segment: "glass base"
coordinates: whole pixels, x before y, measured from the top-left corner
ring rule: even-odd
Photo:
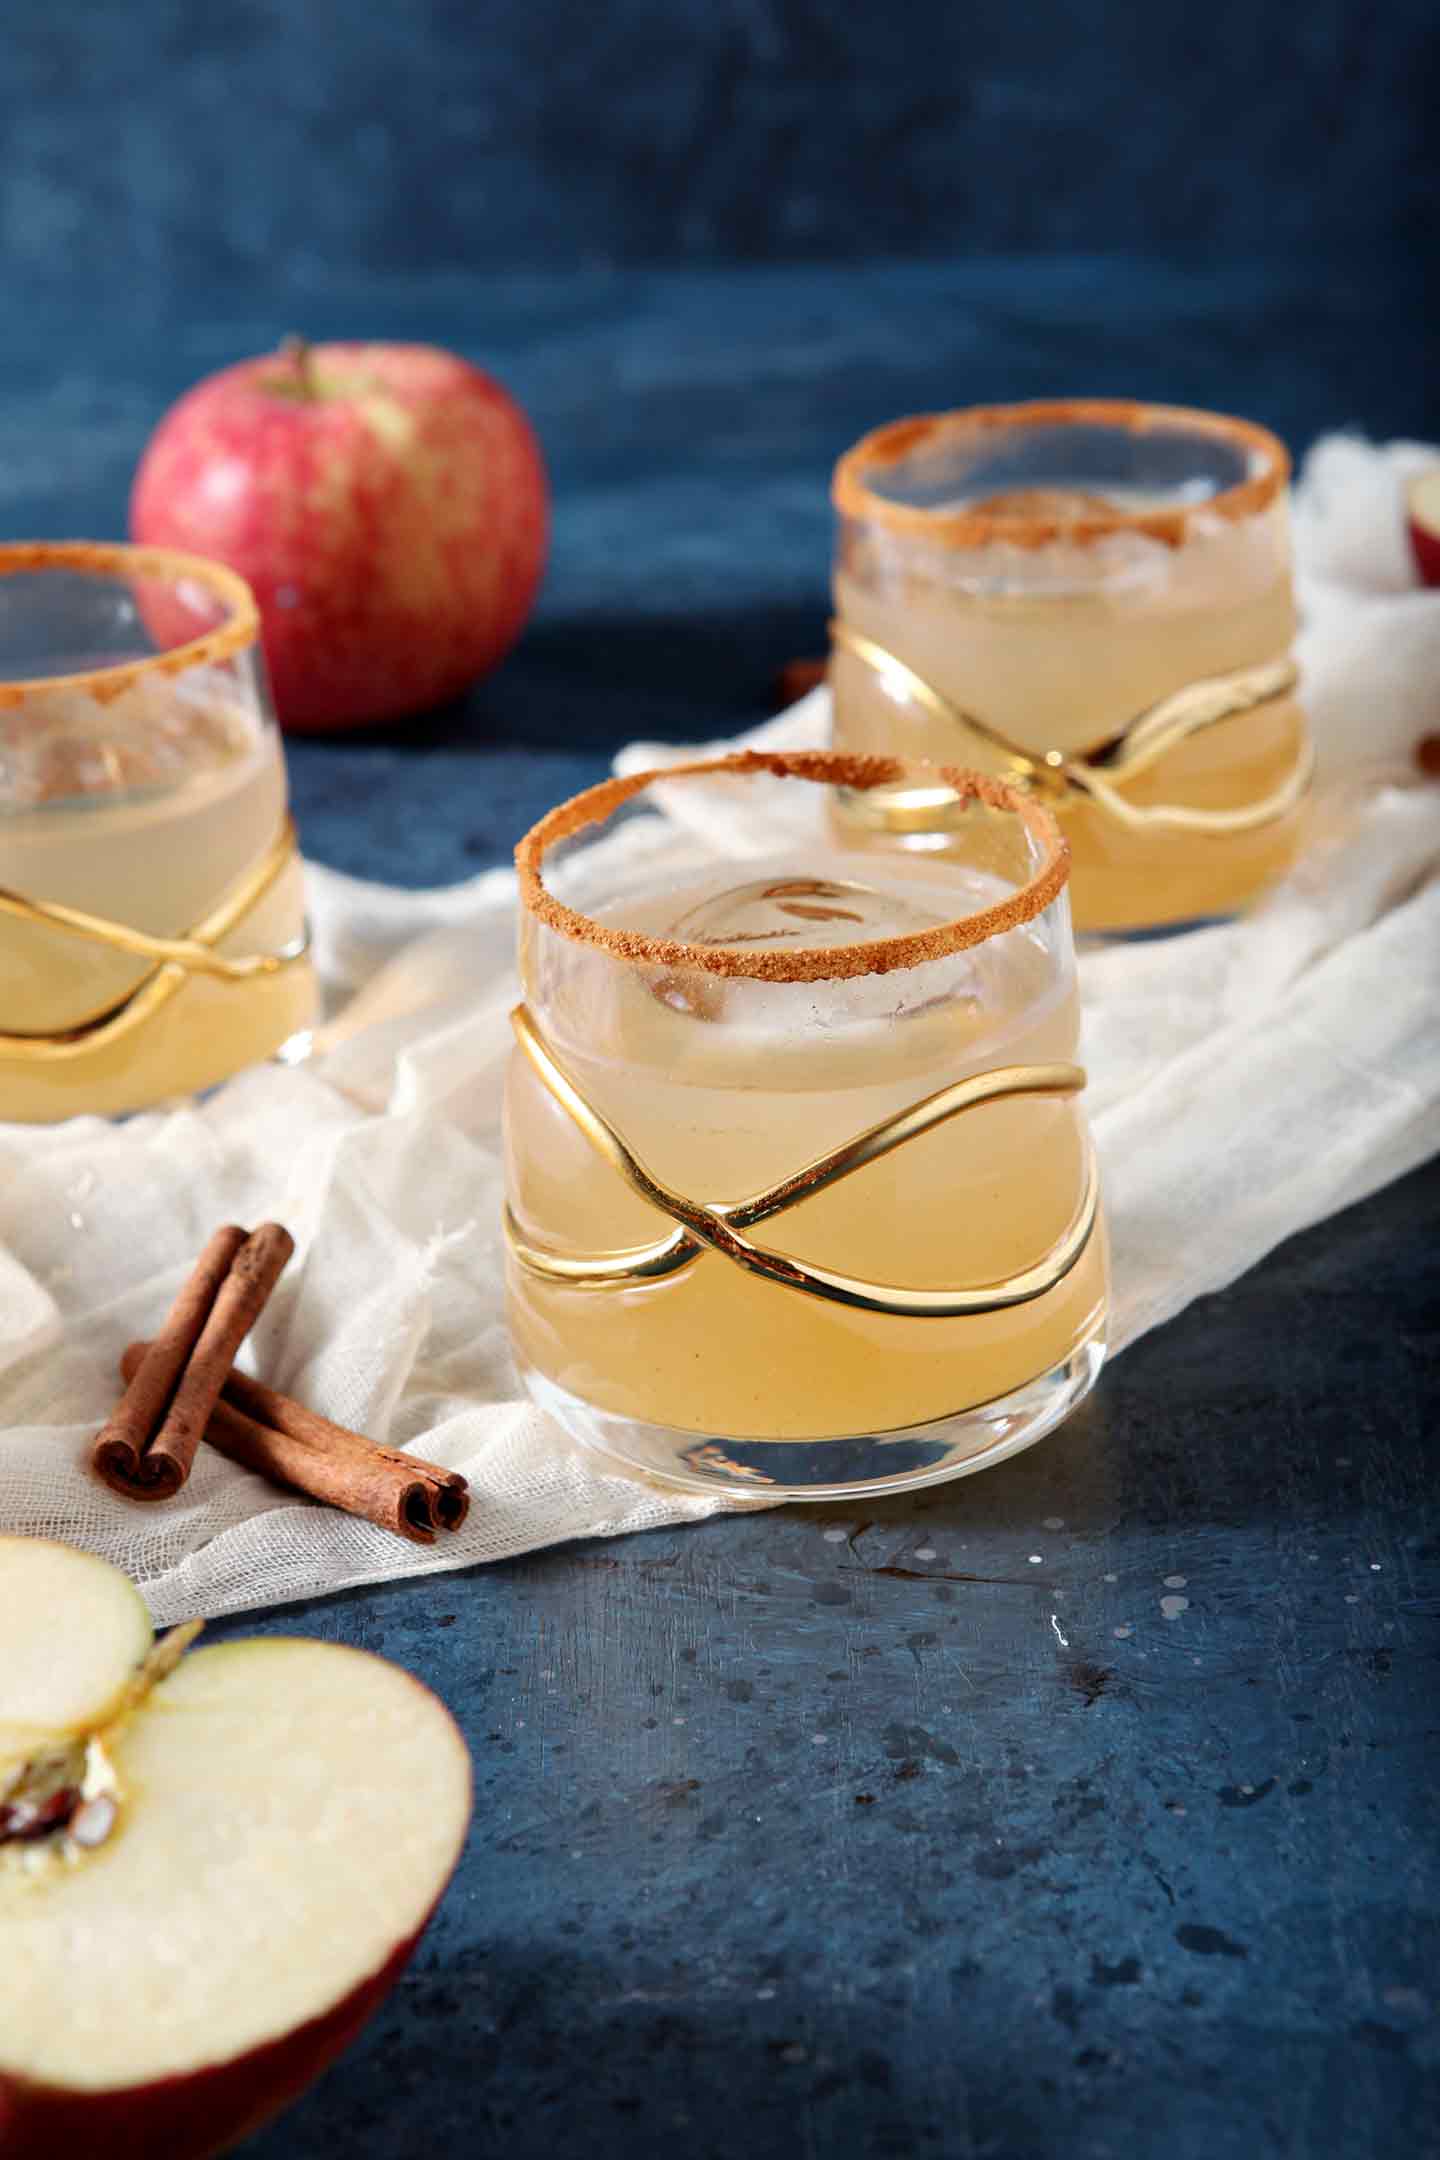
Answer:
[[[1074,933],[1077,954],[1104,950],[1114,946],[1159,943],[1207,929],[1222,927],[1240,919],[1238,912],[1194,916],[1155,925],[1114,929],[1091,929]]]
[[[1097,1329],[1058,1365],[1004,1396],[930,1422],[885,1432],[815,1440],[713,1438],[638,1420],[596,1408],[521,1361],[521,1376],[534,1401],[583,1447],[661,1482],[687,1490],[758,1499],[828,1501],[916,1489],[977,1472],[1022,1451],[1056,1427],[1093,1387],[1106,1355],[1103,1334]]]

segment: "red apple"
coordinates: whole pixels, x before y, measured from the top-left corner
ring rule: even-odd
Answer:
[[[1410,482],[1407,492],[1408,527],[1413,552],[1422,584],[1432,587],[1440,586],[1440,464],[1423,472]]]
[[[470,1769],[464,1740],[440,1702],[404,1672],[367,1653],[298,1637],[237,1640],[185,1654],[187,1630],[153,1645],[146,1609],[127,1577],[95,1557],[43,1539],[0,1538],[0,2153],[12,2160],[208,2160],[250,2133],[300,2094],[351,2039],[397,1979],[454,1869],[470,1814]]]
[[[247,578],[261,607],[265,651],[280,717],[288,729],[320,731],[395,718],[454,696],[503,657],[527,619],[543,569],[547,536],[547,492],[540,450],[522,410],[492,378],[453,354],[424,345],[293,343],[280,353],[241,362],[196,384],[161,421],[138,466],[129,512],[133,538],[219,559]]]

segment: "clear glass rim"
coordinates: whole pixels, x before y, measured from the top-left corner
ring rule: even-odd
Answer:
[[[0,579],[24,573],[56,571],[116,579],[136,576],[176,584],[184,580],[199,583],[223,606],[224,616],[213,628],[173,648],[99,668],[69,673],[0,680],[0,707],[20,705],[29,697],[79,691],[103,704],[129,690],[139,679],[154,673],[174,675],[193,667],[215,665],[255,644],[261,628],[258,608],[252,589],[238,573],[214,560],[169,549],[100,542],[70,541],[0,543]]]
[[[1041,914],[1065,888],[1070,866],[1070,847],[1053,817],[1034,798],[997,777],[961,768],[890,757],[826,751],[776,753],[749,750],[609,779],[555,806],[525,834],[514,852],[521,904],[528,914],[565,938],[594,946],[625,962],[696,971],[713,976],[796,983],[855,978],[923,965],[1019,926]],[[951,789],[961,807],[974,800],[1019,819],[1040,852],[1040,861],[1028,879],[999,902],[919,932],[853,944],[767,950],[733,950],[651,935],[602,922],[561,902],[544,883],[544,857],[561,842],[608,819],[652,786],[704,775],[790,779],[861,791],[916,778]]]
[[[1218,517],[1234,522],[1257,514],[1275,500],[1290,479],[1291,460],[1281,439],[1259,423],[1206,410],[1125,400],[1060,400],[974,407],[898,418],[871,431],[842,455],[833,472],[832,501],[841,515],[883,525],[895,532],[962,550],[1004,543],[1032,550],[1059,540],[1083,545],[1114,533],[1140,533],[1177,547],[1197,520]],[[1073,518],[1014,508],[993,510],[981,504],[945,510],[900,502],[875,491],[870,481],[922,447],[1036,427],[1073,426],[1105,427],[1136,435],[1150,431],[1193,432],[1246,452],[1250,468],[1242,481],[1198,502],[1165,504],[1134,511],[1097,506]]]

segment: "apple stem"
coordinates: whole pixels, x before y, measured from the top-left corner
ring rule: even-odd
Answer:
[[[313,371],[312,346],[305,337],[297,333],[290,333],[282,340],[281,355],[290,362],[293,371],[297,394],[307,400],[314,400],[319,394]]]
[[[170,1675],[202,1630],[204,1623],[197,1619],[182,1624],[170,1630],[156,1641],[127,1684],[113,1715],[105,1720],[105,1729],[108,1733],[119,1727],[160,1682]]]

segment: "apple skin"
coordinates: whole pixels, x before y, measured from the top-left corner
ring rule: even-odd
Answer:
[[[501,659],[524,627],[543,571],[548,537],[547,486],[540,449],[521,408],[492,378],[457,356],[427,345],[329,343],[242,361],[198,383],[162,418],[137,469],[129,513],[133,539],[219,559],[248,579],[261,609],[265,654],[281,722],[290,731],[325,731],[397,718],[454,697]]]
[[[1440,532],[1429,528],[1412,514],[1408,521],[1409,536],[1413,555],[1422,585],[1431,588],[1440,587]]]
[[[0,2155],[5,2160],[160,2160],[209,2160],[232,2149],[301,2096],[353,2040],[398,1981],[433,1916],[434,1906],[413,1936],[397,1947],[384,1964],[327,2012],[275,2040],[193,2074],[162,2079],[146,2085],[87,2093],[31,2084],[0,2071]]]

